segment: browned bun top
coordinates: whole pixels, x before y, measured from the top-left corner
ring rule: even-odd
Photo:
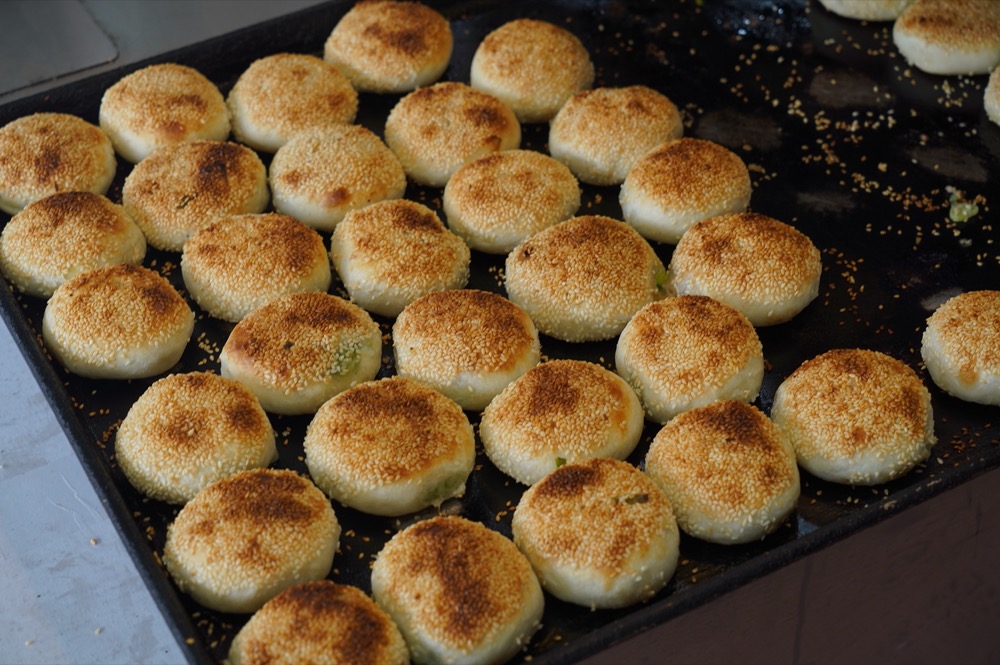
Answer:
[[[927,320],[927,328],[933,330],[941,350],[947,357],[950,365],[958,368],[958,379],[966,384],[976,383],[980,372],[1000,376],[1000,290],[981,290],[963,293],[950,299],[939,307]]]
[[[902,32],[933,44],[940,48],[959,51],[973,51],[985,48],[996,50],[1000,43],[1000,4],[992,0],[913,0],[894,22],[894,31]]]

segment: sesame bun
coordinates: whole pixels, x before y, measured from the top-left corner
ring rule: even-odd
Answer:
[[[398,376],[359,384],[330,399],[319,410],[308,427],[304,443],[306,462],[314,482],[332,498],[352,508],[375,515],[398,516],[441,504],[446,499],[462,496],[475,461],[475,441],[471,423],[457,403],[425,385]]]
[[[666,493],[680,527],[687,535],[718,544],[739,544],[761,539],[778,528],[795,507],[800,493],[800,480],[794,451],[783,433],[756,407],[737,401],[723,401],[684,412],[665,425],[654,438],[645,461],[645,471]]]
[[[624,219],[649,240],[676,244],[687,229],[699,220],[719,215],[746,211],[751,195],[751,182],[748,169],[740,157],[719,144],[694,138],[680,138],[661,145],[643,156],[628,173],[621,188],[619,199]]]
[[[681,296],[652,303],[638,312],[624,329],[618,340],[615,357],[617,371],[635,389],[649,418],[662,424],[684,411],[722,400],[737,400],[749,403],[757,398],[762,383],[764,366],[761,343],[754,328],[743,314],[722,303],[704,296]]]
[[[522,483],[531,485],[563,464],[598,457],[624,459],[634,450],[640,439],[644,423],[643,408],[634,392],[621,377],[599,365],[578,360],[552,360],[535,366],[508,386],[487,406],[482,415],[479,431],[486,455],[501,471]]]
[[[523,494],[512,519],[514,542],[530,562],[544,589],[561,600],[592,608],[621,608],[649,599],[664,587],[674,574],[679,556],[679,530],[667,497],[648,476],[631,464],[613,459],[597,458],[563,466],[551,472]]]
[[[152,270],[127,264],[117,264],[81,274],[58,287],[48,302],[43,315],[42,333],[47,349],[69,371],[84,377],[118,379],[149,377],[166,371],[180,360],[193,331],[194,314],[187,303],[167,280]]]
[[[354,122],[358,107],[358,96],[348,79],[335,67],[316,56],[292,53],[279,53],[255,60],[240,76],[230,91],[226,100],[231,119],[234,138],[256,150],[273,153],[300,131],[337,124]]]
[[[582,182],[594,185],[620,185],[636,162],[654,147],[683,135],[683,125],[679,111],[672,101],[664,95],[646,86],[636,85],[617,88],[603,87],[577,93],[569,99],[552,120],[549,135],[549,149],[552,156],[567,165]]]
[[[902,12],[893,24],[893,41],[900,52],[910,64],[930,74],[987,74],[1000,64],[1000,4],[992,0],[913,0]]]
[[[930,375],[935,384],[949,394],[964,400],[984,404],[1000,405],[1000,290],[965,292],[950,299],[939,307],[928,320],[922,338],[921,354]]]
[[[224,217],[196,233],[185,243],[180,265],[185,286],[197,304],[213,317],[236,322],[253,310],[283,295],[311,291],[326,292],[333,277],[323,239],[319,233],[291,217],[277,213],[266,213],[257,215],[235,215]]]
[[[851,19],[873,21],[891,21],[896,19],[911,0],[819,0],[821,5],[827,10],[835,14]]]
[[[450,228],[473,249],[493,254],[507,254],[518,244],[532,235],[574,215],[581,204],[581,191],[576,179],[565,165],[549,156],[535,151],[514,149],[491,154],[473,161],[459,168],[446,183],[443,196],[443,208]]]
[[[801,466],[814,475],[832,482],[855,485],[875,485],[899,477],[927,458],[935,441],[933,415],[929,392],[911,368],[895,358],[878,352],[859,349],[834,349],[801,364],[777,389],[771,411],[771,418],[789,437]]]
[[[573,33],[549,22],[531,19],[518,19],[506,23],[489,33],[477,47],[471,63],[470,82],[473,87],[494,95],[510,107],[521,123],[548,122],[574,93],[590,88],[594,80],[594,66],[585,47]]]
[[[223,612],[254,613],[267,601],[293,585],[323,578],[329,573],[339,541],[340,527],[331,505],[325,495],[308,480],[290,470],[256,469],[241,472],[208,485],[183,507],[168,528],[163,560],[169,573],[179,588],[205,607]]]
[[[116,152],[129,162],[137,163],[160,147],[195,140],[224,141],[230,133],[230,121],[224,98],[219,90],[209,79],[193,68],[175,63],[162,63],[148,66],[128,74],[106,90],[102,98],[99,110],[99,125],[110,137]]]
[[[820,253],[810,239],[792,226],[758,213],[745,212],[715,217],[697,222],[687,230],[675,248],[670,266],[673,285],[679,295],[705,295],[716,299],[742,312],[754,326],[770,326],[788,321],[805,308],[818,294],[822,267]]]
[[[373,379],[381,366],[382,337],[379,328],[365,311],[350,302],[326,293],[309,292],[282,296],[251,312],[234,327],[220,353],[221,375],[240,381],[254,393],[268,412],[290,415],[313,413],[328,399],[357,383]]]
[[[392,329],[393,347],[397,374],[424,383],[450,397],[466,410],[481,411],[509,384],[539,362],[540,346],[537,332],[526,312],[498,294],[477,290],[450,290],[431,293],[418,299],[406,307],[396,320]]]
[[[0,269],[17,288],[29,295],[47,298],[64,282],[87,271],[118,263],[141,264],[146,252],[146,242],[142,232],[122,208],[101,195],[89,192],[64,192],[50,195],[29,204],[8,222],[0,235]]]
[[[453,45],[453,37],[448,20],[434,9],[420,3],[370,0],[356,3],[337,23],[324,45],[324,58],[344,73],[358,91],[380,93],[404,93],[432,83],[440,78],[449,64]]]
[[[207,372],[169,375],[153,383],[132,406],[117,431],[115,442],[115,459],[132,485],[151,498],[178,504],[186,503],[207,485],[240,471],[267,466],[277,459],[274,433],[267,417],[256,398],[238,382]]]
[[[448,230],[432,210],[417,202],[401,199],[376,203],[348,213],[332,234],[330,254],[335,267],[352,300],[370,312],[394,318],[411,302],[432,291],[463,288],[469,279],[470,251],[462,239]]]
[[[391,110],[385,123],[385,142],[399,159],[406,173],[415,183],[443,188],[451,176],[462,165],[489,154],[520,147],[521,128],[512,111],[496,97],[459,82],[442,82],[407,94]]]
[[[372,570],[372,590],[375,601],[393,617],[408,644],[414,663],[501,663],[511,658],[526,645],[539,626],[544,607],[543,593],[530,564],[511,541],[480,523],[457,517],[436,517],[416,523],[393,536],[378,555]]]
[[[115,176],[117,164],[110,138],[97,127],[75,116],[61,113],[38,113],[16,119],[0,128],[0,211],[13,215],[32,202],[54,193],[68,191],[85,191],[101,194],[106,193]]]
[[[984,91],[984,107],[987,117],[993,122],[1000,125],[1000,66],[991,73]]]
[[[143,231],[149,244],[158,249],[180,252],[188,238],[220,217],[235,214],[251,214],[263,212],[269,201],[266,167],[255,152],[240,144],[216,141],[195,141],[165,146],[157,150],[137,164],[125,179],[122,194],[123,206]]]
[[[298,584],[288,588],[264,604],[234,637],[228,653],[228,665],[296,665],[304,662],[319,665],[337,665],[354,662],[363,654],[363,662],[372,665],[407,665],[410,661],[405,641],[389,615],[358,588],[324,579]]]
[[[529,314],[539,331],[561,340],[575,342],[609,339],[619,334],[634,314],[645,305],[666,295],[666,271],[652,247],[631,227],[623,222],[602,216],[588,215],[571,218],[535,234],[517,246],[506,258],[505,283],[509,298]]]
[[[269,177],[275,210],[295,217],[309,226],[322,231],[332,231],[348,212],[374,202],[402,197],[406,188],[406,177],[403,168],[394,154],[373,132],[359,125],[337,125],[297,134],[276,152],[271,163]]]

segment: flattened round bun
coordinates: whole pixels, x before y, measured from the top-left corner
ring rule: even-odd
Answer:
[[[514,542],[531,563],[544,589],[561,600],[592,608],[621,608],[649,599],[664,587],[674,574],[679,556],[679,530],[667,496],[649,477],[633,465],[614,459],[596,458],[556,468],[523,494],[512,519]]]
[[[635,389],[649,418],[662,424],[684,411],[722,400],[737,400],[749,403],[757,398],[762,383],[764,367],[762,345],[755,330],[745,316],[725,304],[704,296],[681,296],[652,303],[638,312],[619,337],[615,356],[617,372]]]
[[[58,113],[38,113],[16,119],[0,128],[0,210],[13,216],[32,202],[54,193],[70,191],[85,191],[101,194],[106,193],[115,176],[117,165],[111,141],[101,129],[73,115]]]
[[[146,66],[125,76],[105,91],[99,108],[99,124],[112,141],[115,151],[129,162],[138,163],[158,148],[186,141],[203,140],[224,141],[229,135],[231,126],[228,111],[221,91],[208,79],[194,68],[174,63],[164,63]]]
[[[910,64],[930,74],[987,74],[1000,64],[1000,4],[992,0],[911,0],[893,24],[893,40],[899,51]]]
[[[410,92],[394,106],[387,118],[385,128],[385,142],[398,158],[407,176],[417,183],[437,187],[444,187],[450,177],[462,165],[492,153],[519,148],[522,130],[513,112],[496,97],[459,82],[442,82]]]
[[[684,234],[674,250],[670,266],[673,285],[679,295],[708,295],[742,312],[754,326],[768,326],[786,322],[804,309],[818,294],[822,267],[820,253],[810,239],[792,226],[758,213],[745,212],[715,217],[696,222]]]
[[[620,185],[636,162],[653,148],[669,140],[680,138],[683,132],[682,120],[678,109],[668,97],[646,86],[634,85],[620,88],[603,87],[576,93],[563,106],[552,120],[549,135],[549,149],[552,156],[567,165],[582,182],[594,185]]]
[[[470,82],[473,87],[494,95],[512,109],[521,123],[548,122],[573,94],[592,87],[594,79],[594,66],[585,47],[574,34],[563,28],[546,21],[524,18],[508,22],[489,33],[477,47],[471,63]]]
[[[357,587],[337,583],[324,579],[298,584],[288,588],[264,604],[234,637],[228,655],[229,665],[297,665],[303,663],[318,665],[339,665],[356,661],[361,654],[369,665],[408,665],[410,661],[405,641],[389,615]]]
[[[50,195],[29,204],[8,222],[0,235],[0,269],[17,288],[30,295],[47,298],[64,282],[85,272],[117,263],[141,264],[146,252],[146,242],[142,232],[122,208],[101,195],[89,192],[65,192]]]
[[[535,151],[514,149],[491,154],[473,161],[459,168],[446,183],[443,196],[443,208],[450,228],[473,249],[493,254],[507,254],[518,244],[530,236],[574,215],[581,204],[581,191],[576,179],[565,165],[549,156]]]
[[[775,423],[786,432],[795,450],[800,465],[814,475],[832,482],[854,485],[875,485],[899,477],[927,459],[936,440],[930,394],[914,371],[903,362],[880,352],[860,349],[834,349],[805,362],[780,385],[775,394],[771,415]]]
[[[151,498],[178,504],[186,503],[207,485],[240,471],[267,466],[277,459],[274,434],[267,416],[252,393],[237,382],[206,371],[183,374],[172,374],[153,383],[132,406],[117,431],[115,442],[115,459],[132,485]]]
[[[237,214],[252,214],[264,212],[269,200],[266,167],[254,151],[238,143],[213,141],[194,141],[170,145],[160,148],[137,164],[125,179],[122,192],[122,204],[145,234],[149,244],[158,249],[180,252],[187,239],[222,216]]]
[[[290,470],[256,469],[238,473],[208,485],[183,507],[168,528],[163,560],[172,578],[179,588],[205,607],[223,612],[253,613],[279,593],[296,584],[324,578],[330,571],[339,540],[340,527],[328,498],[307,479]]]
[[[84,273],[58,286],[43,313],[42,332],[47,348],[68,371],[85,377],[116,379],[149,377],[162,373],[178,362],[193,332],[194,313],[170,283],[156,272],[140,266],[117,264]]]
[[[459,405],[434,389],[406,378],[396,377],[359,384],[330,399],[319,410],[308,427],[304,443],[306,462],[314,482],[333,499],[358,510],[375,515],[398,516],[439,505],[446,499],[462,496],[475,461],[475,441],[471,424]]]
[[[350,212],[332,233],[330,252],[334,266],[352,300],[368,311],[388,317],[395,317],[411,302],[432,291],[464,288],[468,282],[471,256],[469,248],[462,239],[447,229],[434,211],[419,203],[403,199],[375,203]]]
[[[375,601],[391,615],[407,641],[414,663],[503,663],[524,648],[539,626],[544,606],[543,592],[529,562],[509,539],[479,523],[459,517],[435,517],[417,523],[394,535],[378,555],[372,570],[372,590]]]
[[[295,217],[309,226],[322,231],[332,231],[348,212],[375,202],[403,197],[406,187],[406,177],[402,166],[394,153],[371,131],[359,125],[337,125],[298,134],[276,152],[271,163],[269,177],[275,210]]]
[[[350,302],[326,293],[308,292],[282,296],[251,312],[234,327],[220,353],[221,375],[240,381],[254,393],[267,412],[290,415],[313,413],[328,399],[357,383],[373,379],[380,368],[382,341],[380,329],[365,311]]]
[[[333,65],[316,56],[293,53],[280,53],[257,59],[242,73],[229,93],[226,102],[230,113],[234,138],[256,150],[273,153],[298,132],[324,126],[354,122],[358,108],[358,96],[348,79]]]
[[[761,539],[778,528],[795,507],[800,493],[800,481],[795,454],[786,436],[757,407],[738,401],[722,401],[682,413],[663,427],[653,440],[645,461],[645,471],[666,493],[681,530],[694,537],[719,544],[739,544]]]
[[[645,305],[667,295],[666,270],[651,246],[631,227],[624,222],[597,215],[587,215],[572,218],[535,234],[517,246],[506,258],[505,285],[510,300],[525,310],[541,332],[564,341],[577,342],[609,339],[619,334],[634,314]]]
[[[180,265],[185,286],[195,302],[211,316],[235,323],[258,307],[286,294],[312,291],[325,292],[331,284],[332,274],[324,242],[320,234],[292,217],[276,213],[265,213],[257,215],[235,215],[224,217],[196,233],[185,243]]]
[[[418,299],[406,307],[396,320],[392,329],[393,347],[397,373],[435,388],[467,410],[480,411],[509,384],[540,361],[540,347],[537,330],[526,313],[510,301],[495,293],[469,289],[433,292]]]
[[[597,364],[578,360],[553,360],[537,365],[513,382],[487,406],[482,415],[479,431],[486,455],[502,472],[529,486],[563,464],[604,457],[624,460],[634,450],[640,439],[644,423],[643,407],[634,392],[621,377]]]
[[[828,11],[847,18],[859,20],[876,21],[891,21],[896,19],[911,0],[820,0],[820,4],[824,6]]]
[[[996,67],[991,74],[988,80],[984,93],[984,108],[988,118],[993,122],[1000,125],[1000,67]]]
[[[380,93],[404,93],[432,83],[441,77],[450,62],[454,38],[448,20],[434,9],[417,2],[397,2],[385,0],[365,0],[356,4],[338,22],[324,44],[324,58],[343,72],[358,91]]]
[[[950,299],[939,307],[928,320],[922,339],[921,354],[932,380],[947,393],[964,400],[984,404],[1000,405],[1000,290],[983,290],[963,293]]]
[[[744,212],[749,204],[752,189],[749,171],[740,157],[719,144],[695,138],[682,138],[669,141],[644,155],[628,173],[621,188],[619,198],[624,219],[649,240],[676,244],[687,229],[699,220],[724,214]]]

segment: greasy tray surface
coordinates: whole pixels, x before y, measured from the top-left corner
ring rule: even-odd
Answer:
[[[471,56],[484,34],[507,20],[524,15],[563,24],[582,38],[597,66],[597,85],[647,84],[667,94],[685,113],[685,135],[715,140],[740,154],[750,167],[754,185],[751,208],[794,225],[811,237],[823,254],[824,274],[819,298],[789,324],[759,330],[768,367],[758,404],[767,413],[776,387],[801,362],[833,347],[865,347],[889,353],[916,368],[932,391],[939,441],[929,461],[904,478],[875,488],[839,487],[803,474],[803,495],[791,520],[762,542],[732,548],[681,538],[681,564],[673,581],[652,602],[625,610],[594,612],[547,598],[544,625],[522,656],[543,663],[570,662],[653,626],[1000,463],[1000,444],[995,426],[1000,409],[969,404],[947,396],[932,385],[919,359],[919,342],[926,318],[944,298],[965,290],[1000,287],[1000,257],[994,241],[992,195],[1000,190],[1000,128],[986,121],[981,99],[986,77],[929,77],[907,67],[892,45],[889,24],[866,24],[840,19],[809,1],[550,2],[467,2],[431,2],[451,19],[457,45],[445,79],[467,81]],[[207,612],[175,589],[159,564],[167,526],[178,509],[142,498],[127,482],[112,458],[114,432],[130,406],[154,379],[124,382],[86,380],[68,374],[50,360],[38,337],[44,302],[15,293],[9,286],[0,290],[2,313],[161,607],[194,661],[221,660],[246,617]],[[195,66],[217,83],[225,94],[251,60],[278,51],[321,53],[323,41],[348,5],[333,2],[155,58]],[[334,505],[344,530],[331,578],[370,590],[369,566],[382,544],[394,531],[429,512],[400,520],[371,517]],[[511,511],[525,488],[501,475],[482,454],[464,497],[441,508],[479,520],[509,536]],[[35,111],[63,111],[96,123],[101,94],[132,66],[0,108],[0,125]],[[191,344],[175,371],[218,370],[217,354],[232,327],[200,315]],[[271,417],[281,450],[278,465],[303,471],[302,442],[308,418]],[[572,345],[542,337],[542,353],[548,357],[580,357],[613,366],[614,342]],[[498,276],[502,258],[473,253],[472,287],[504,292]],[[617,188],[585,187],[581,212],[620,216]],[[398,97],[362,96],[359,121],[381,135],[386,114]],[[980,214],[961,224],[948,220],[949,187],[980,198]],[[151,250],[145,261],[181,287],[179,255]],[[525,126],[523,146],[545,151],[545,126]],[[440,210],[440,190],[411,187],[406,195]],[[640,463],[656,428],[650,425],[631,462]],[[109,196],[118,201],[128,166],[122,163]],[[657,250],[667,264],[673,246],[658,245]],[[388,346],[381,376],[393,373]]]

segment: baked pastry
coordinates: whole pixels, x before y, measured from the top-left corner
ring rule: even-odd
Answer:
[[[679,556],[679,530],[670,504],[665,494],[647,475],[629,463],[613,459],[595,458],[558,467],[524,492],[512,517],[513,541],[530,562],[544,589],[561,600],[591,608],[621,608],[649,599],[662,589],[674,574]]]
[[[313,413],[328,399],[357,383],[373,379],[381,366],[382,337],[378,326],[365,311],[350,302],[326,293],[306,292],[282,296],[249,313],[232,330],[219,356],[221,375],[240,381],[254,393],[267,412],[290,415]]]
[[[101,194],[106,193],[115,176],[117,164],[110,138],[97,127],[76,116],[60,113],[38,113],[13,120],[0,128],[0,210],[13,216],[30,203],[53,193],[71,191],[85,191]]]
[[[252,613],[282,591],[296,584],[324,578],[330,571],[339,542],[340,527],[332,507],[326,496],[307,479],[290,470],[254,469],[238,473],[208,485],[183,507],[167,530],[163,561],[170,575],[179,588],[205,607],[222,612]]]
[[[116,152],[129,162],[138,163],[158,148],[183,142],[197,140],[224,141],[230,133],[231,125],[224,98],[216,85],[194,68],[174,63],[162,63],[147,66],[128,74],[107,89],[102,98],[99,110],[99,125],[110,138]]]
[[[281,296],[309,291],[326,292],[332,281],[330,262],[323,239],[318,232],[291,217],[277,213],[265,213],[257,215],[232,215],[221,218],[193,235],[184,245],[180,266],[185,286],[195,302],[211,316],[235,323],[252,311]]]
[[[462,496],[475,461],[475,439],[471,424],[458,404],[430,387],[402,377],[397,377],[361,383],[331,398],[317,412],[308,427],[304,443],[307,467],[314,481],[327,495],[343,504],[369,514],[397,516],[440,505],[444,500]]]
[[[996,67],[991,73],[984,91],[984,109],[988,118],[993,122],[1000,125],[1000,67]]]
[[[518,244],[530,236],[574,215],[580,206],[581,194],[578,182],[566,166],[549,156],[535,151],[514,149],[491,154],[468,163],[458,169],[447,182],[443,195],[443,208],[450,229],[460,236],[472,249],[495,254],[507,254]]]
[[[48,298],[60,284],[87,271],[119,263],[140,264],[146,253],[146,242],[142,232],[122,208],[101,195],[89,192],[64,192],[50,195],[31,203],[7,222],[0,236],[0,270],[19,289],[29,295]]]
[[[625,87],[603,87],[579,92],[569,98],[552,120],[549,133],[549,151],[552,156],[567,165],[580,181],[593,185],[620,185],[636,162],[653,148],[671,139],[680,138],[683,132],[682,118],[676,106],[668,97],[646,86],[634,85]]]
[[[510,540],[480,523],[457,517],[434,517],[409,526],[392,537],[378,555],[372,569],[372,590],[375,601],[391,615],[407,641],[414,663],[503,663],[524,648],[539,626],[544,606],[543,593],[528,561]]]
[[[505,284],[509,299],[528,313],[540,332],[564,341],[577,342],[609,339],[619,334],[634,314],[645,305],[668,295],[667,273],[661,261],[647,241],[626,223],[603,216],[587,215],[569,219],[533,235],[513,249],[506,259]]]
[[[678,295],[708,295],[742,312],[754,326],[770,326],[788,321],[804,309],[818,294],[822,268],[820,252],[806,235],[789,225],[759,213],[746,212],[715,217],[699,221],[690,227],[678,243],[673,253],[670,268],[672,283]]]
[[[179,252],[188,238],[220,217],[236,214],[254,214],[263,212],[269,201],[266,167],[255,152],[237,143],[213,141],[192,141],[165,146],[155,151],[136,165],[125,179],[122,191],[122,201],[125,209],[143,231],[149,244],[158,249]]]
[[[320,231],[332,231],[348,212],[375,202],[403,197],[406,187],[406,176],[398,159],[374,133],[359,125],[337,125],[297,134],[276,152],[271,163],[269,177],[275,210],[292,216]]]
[[[397,374],[421,382],[441,392],[467,410],[480,411],[509,384],[540,361],[540,346],[537,331],[526,313],[510,301],[495,293],[469,289],[433,292],[418,299],[406,307],[397,318],[392,328],[393,348]]]
[[[389,615],[361,590],[356,587],[324,579],[297,584],[283,591],[263,605],[239,631],[233,639],[228,654],[228,664],[234,665],[296,665],[302,662],[316,665],[337,665],[356,661],[361,654],[369,665],[407,665],[410,661],[405,641]]]
[[[821,5],[830,12],[851,19],[873,21],[891,21],[896,19],[911,0],[819,0]]]
[[[930,394],[914,371],[900,360],[879,352],[861,349],[834,349],[805,362],[781,383],[775,394],[771,412],[772,419],[787,434],[802,468],[827,481],[853,485],[873,485],[889,481],[906,473],[928,458],[936,439]]]
[[[124,379],[150,377],[166,371],[180,360],[193,331],[194,314],[184,299],[164,277],[149,269],[128,264],[116,264],[84,273],[60,285],[46,304],[42,320],[42,336],[49,351],[68,371],[81,376],[93,378]]]
[[[679,138],[658,146],[639,159],[628,173],[621,187],[619,199],[624,219],[649,240],[676,244],[687,229],[699,220],[724,214],[744,212],[749,204],[752,188],[748,169],[740,157],[726,148],[714,142],[691,138]]]
[[[786,436],[757,407],[732,399],[683,412],[665,425],[654,438],[645,460],[645,470],[667,495],[680,528],[693,537],[720,544],[739,544],[761,539],[778,528],[795,508],[800,492],[800,480],[794,451]]]
[[[762,345],[754,328],[743,314],[718,301],[704,296],[680,296],[659,301],[646,306],[631,319],[619,337],[615,354],[616,370],[636,391],[650,420],[663,424],[684,411],[722,400],[754,401],[759,394],[764,368]]]
[[[177,504],[186,503],[207,485],[240,471],[267,466],[277,459],[274,434],[267,416],[252,393],[239,383],[208,371],[169,375],[154,382],[131,407],[118,429],[115,438],[115,460],[131,484],[150,498]]]
[[[404,93],[435,82],[442,76],[450,61],[453,44],[453,38],[448,20],[434,9],[417,2],[397,2],[389,0],[366,0],[355,4],[338,22],[324,44],[324,58],[343,72],[358,91],[380,93]]]
[[[940,306],[928,319],[922,338],[921,354],[929,374],[936,385],[946,392],[963,400],[985,404],[1000,405],[1000,290],[982,290],[963,293],[953,297]]]
[[[324,126],[354,122],[358,108],[358,95],[347,78],[333,65],[316,56],[296,53],[278,53],[255,60],[239,77],[226,98],[234,138],[256,150],[273,153],[298,132]]]
[[[572,95],[592,86],[594,79],[594,66],[585,47],[575,35],[566,29],[546,21],[523,18],[509,21],[489,33],[478,45],[471,62],[470,82],[473,87],[494,95],[512,109],[521,123],[548,122]]]
[[[484,410],[478,429],[487,456],[504,473],[527,485],[533,484],[561,465],[597,457],[624,459],[634,450],[641,436],[644,423],[643,407],[632,389],[621,377],[597,364],[574,359],[559,359],[541,363],[507,386]]]
[[[898,50],[910,64],[930,74],[987,74],[1000,64],[1000,4],[991,0],[912,0],[900,14],[893,25],[892,38]]]
[[[415,201],[397,199],[377,203],[349,212],[332,233],[330,254],[334,265],[351,299],[369,312],[394,318],[411,302],[432,291],[464,288],[469,278],[470,250],[463,240],[445,227],[434,211]]]
[[[459,82],[442,82],[412,92],[401,98],[388,115],[385,126],[385,142],[398,158],[407,176],[416,183],[436,187],[444,187],[451,175],[462,165],[489,154],[520,147],[521,128],[513,112],[496,97]]]

